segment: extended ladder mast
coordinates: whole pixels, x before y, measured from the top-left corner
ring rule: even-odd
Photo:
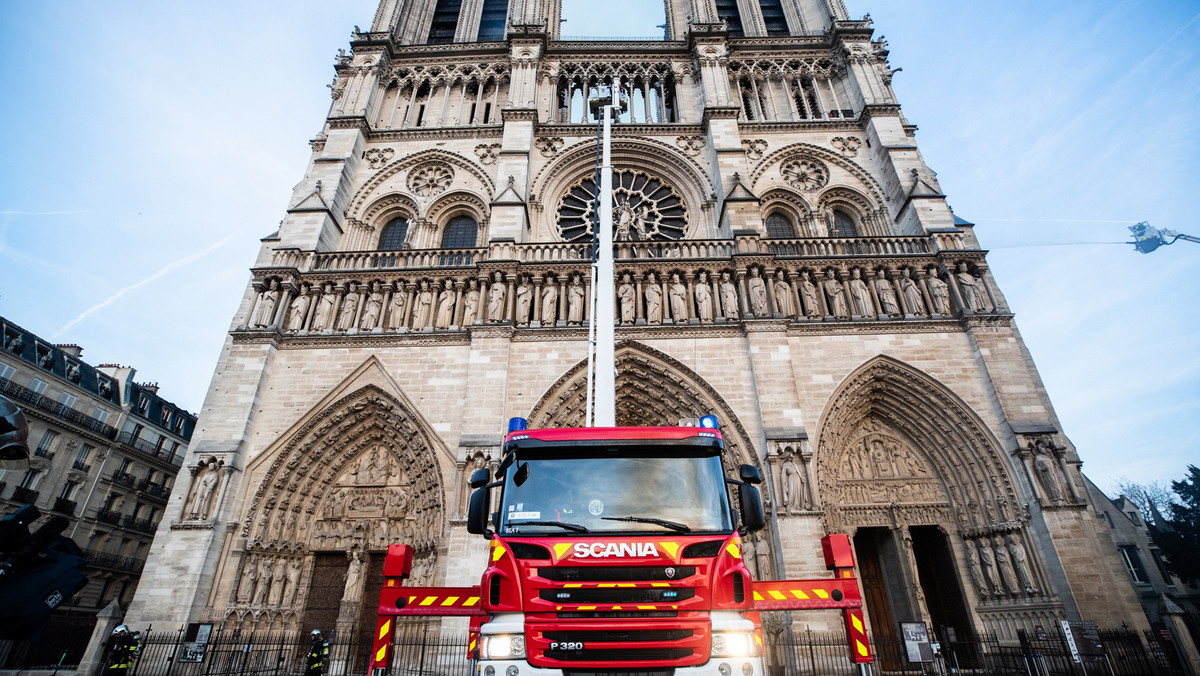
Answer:
[[[601,119],[598,142],[601,146],[596,214],[598,226],[594,237],[592,275],[592,316],[589,328],[589,374],[587,427],[616,427],[615,412],[615,271],[613,247],[613,212],[611,142],[612,109],[620,105],[619,96],[610,92],[608,99],[593,99],[593,106],[598,107]]]

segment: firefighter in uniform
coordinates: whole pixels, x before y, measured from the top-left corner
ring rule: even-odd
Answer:
[[[129,631],[128,627],[124,624],[116,626],[110,638],[108,654],[104,676],[123,676],[131,671],[138,648],[137,636]]]
[[[324,676],[326,672],[326,662],[329,652],[330,645],[324,638],[320,630],[315,629],[311,632],[312,642],[307,658],[307,663],[305,676]]]

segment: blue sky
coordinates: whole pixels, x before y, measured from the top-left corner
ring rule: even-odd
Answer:
[[[891,47],[896,90],[908,119],[920,127],[917,141],[959,216],[972,221],[1069,436],[1085,461],[1085,471],[1104,488],[1121,476],[1140,481],[1178,478],[1200,455],[1200,245],[1181,242],[1144,257],[1119,244],[1136,221],[1200,235],[1194,200],[1200,185],[1200,5],[1189,0],[1107,2],[1081,1],[845,0],[854,17],[869,12]],[[0,121],[7,132],[0,161],[0,314],[56,342],[79,343],[90,363],[116,362],[137,367],[139,380],[160,382],[166,398],[197,412],[262,236],[275,230],[328,107],[333,55],[346,46],[352,26],[370,24],[375,0],[262,2],[148,3],[131,0],[9,0],[0,5]],[[564,35],[653,35],[664,18],[658,3],[636,0],[600,3],[566,0]]]

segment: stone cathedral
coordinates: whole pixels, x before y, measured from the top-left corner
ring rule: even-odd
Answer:
[[[665,34],[659,40],[563,40],[558,0],[381,0],[372,23],[337,54],[331,106],[278,231],[265,237],[214,375],[181,477],[126,620],[135,625],[217,621],[253,631],[371,632],[383,551],[391,541],[414,545],[416,584],[477,585],[487,542],[464,531],[467,474],[496,462],[507,418],[518,415],[541,427],[582,425],[586,403],[591,241],[596,204],[597,124],[587,100],[611,89],[628,99],[613,141],[619,425],[669,425],[715,412],[727,438],[729,468],[751,462],[763,472],[768,528],[745,541],[745,554],[761,578],[824,576],[819,537],[846,531],[856,547],[872,636],[893,641],[899,621],[1009,636],[1063,619],[1089,619],[1103,627],[1148,625],[1080,476],[1080,457],[1064,433],[969,223],[953,215],[893,94],[887,47],[867,19],[850,19],[840,0],[665,0]],[[836,614],[816,612],[794,618],[814,628],[837,629]]]

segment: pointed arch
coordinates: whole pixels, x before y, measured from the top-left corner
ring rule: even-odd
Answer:
[[[634,341],[621,341],[616,349],[617,382],[616,421],[619,426],[675,426],[681,419],[696,418],[713,412],[718,416],[730,458],[727,469],[740,464],[750,464],[761,467],[750,436],[731,408],[714,388],[695,372],[677,360],[653,348]],[[583,427],[585,418],[587,375],[586,359],[570,369],[552,385],[534,406],[528,417],[531,427]]]
[[[1010,468],[999,450],[1000,446],[979,416],[946,386],[924,372],[891,357],[879,356],[865,363],[847,377],[835,391],[821,417],[817,448],[814,457],[818,485],[823,494],[828,529],[853,528],[851,508],[831,496],[845,475],[842,470],[852,446],[863,441],[864,435],[879,433],[906,441],[940,484],[946,500],[945,512],[939,520],[946,525],[957,524],[960,534],[967,535],[1008,526],[1023,520]],[[932,517],[937,510],[926,510]]]

